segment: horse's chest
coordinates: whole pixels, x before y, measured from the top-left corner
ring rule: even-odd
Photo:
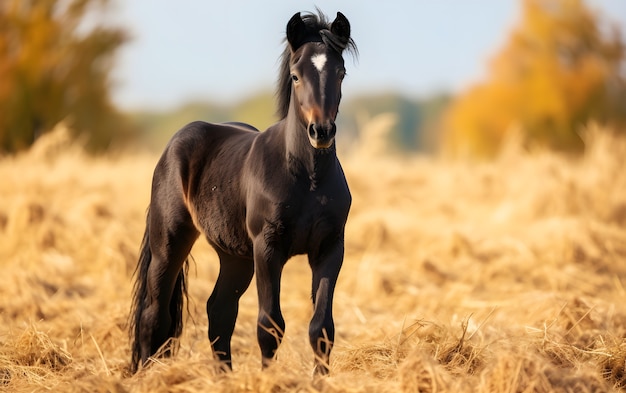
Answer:
[[[345,223],[345,219],[347,215],[347,208],[341,201],[323,194],[318,194],[304,201],[294,201],[293,205],[288,204],[284,206],[284,210],[281,215],[284,229],[283,241],[290,243],[285,245],[289,250],[289,255],[303,254],[317,251],[324,240],[330,237],[337,237],[341,232]]]

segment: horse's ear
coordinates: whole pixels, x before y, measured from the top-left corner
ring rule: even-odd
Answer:
[[[302,20],[300,11],[292,16],[287,25],[286,33],[287,35],[287,39],[293,51],[297,50],[300,47],[304,40],[306,32],[306,27],[304,21]]]
[[[331,27],[331,32],[346,42],[348,42],[350,38],[351,29],[350,24],[347,18],[341,12],[337,12],[336,19],[332,22]]]

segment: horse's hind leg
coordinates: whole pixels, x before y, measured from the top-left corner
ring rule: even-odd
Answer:
[[[140,334],[138,338],[141,344],[141,360],[142,364],[151,356],[155,354],[169,339],[180,335],[182,327],[182,305],[185,286],[183,265],[193,245],[199,234],[193,225],[190,219],[179,211],[175,215],[173,210],[161,210],[152,206],[149,215],[149,244],[152,254],[152,258],[145,277],[147,290],[145,302],[146,306],[141,315],[139,330]],[[171,351],[167,348],[163,355],[169,355]]]
[[[209,323],[208,336],[212,346],[215,357],[224,363],[227,368],[232,369],[230,344],[238,312],[239,299],[249,286],[254,273],[254,266],[253,259],[233,256],[219,252],[220,264],[220,272],[214,289],[207,303],[207,311]]]

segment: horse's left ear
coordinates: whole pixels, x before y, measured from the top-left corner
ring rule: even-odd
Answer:
[[[347,42],[350,38],[351,29],[350,24],[347,18],[341,12],[337,12],[336,19],[332,22],[331,27],[331,32]]]

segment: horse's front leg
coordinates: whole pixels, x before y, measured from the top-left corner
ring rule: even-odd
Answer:
[[[315,355],[315,365],[314,374],[326,375],[329,371],[329,363],[330,355],[334,341],[334,325],[332,307],[335,286],[343,260],[344,250],[343,236],[330,247],[324,250],[320,250],[316,255],[309,255],[309,261],[312,271],[312,296],[314,308],[314,313],[309,326],[309,339]]]
[[[282,272],[286,259],[283,253],[277,249],[266,243],[264,236],[259,236],[254,243],[254,256],[256,279],[259,303],[259,311],[257,327],[257,336],[262,356],[262,365],[264,369],[269,366],[275,358],[277,350],[281,342],[284,335],[285,325],[280,306],[280,284]]]

